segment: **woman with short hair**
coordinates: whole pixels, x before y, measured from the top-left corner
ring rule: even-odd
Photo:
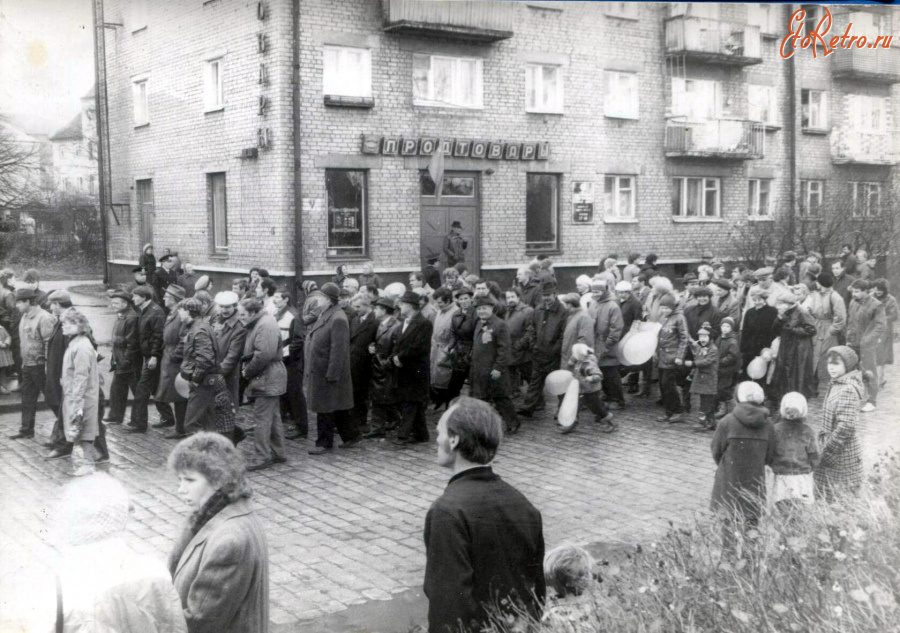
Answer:
[[[179,479],[178,495],[188,504],[191,511],[187,526],[175,544],[169,556],[169,569],[181,601],[189,632],[232,633],[245,632],[266,633],[269,629],[269,580],[267,541],[260,522],[248,501],[251,493],[243,457],[233,444],[219,434],[201,432],[179,442],[168,458],[168,467]]]

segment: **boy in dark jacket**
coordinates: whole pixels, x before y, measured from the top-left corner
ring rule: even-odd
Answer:
[[[721,333],[718,343],[718,355],[719,359],[717,383],[717,408],[716,419],[724,416],[730,407],[734,382],[741,369],[741,355],[738,340],[734,331],[736,322],[730,317],[724,317],[720,325]]]
[[[699,430],[715,430],[715,412],[717,397],[718,367],[718,350],[711,340],[711,326],[704,322],[698,331],[698,340],[691,341],[692,359],[685,361],[685,365],[693,368],[690,393],[699,397]]]

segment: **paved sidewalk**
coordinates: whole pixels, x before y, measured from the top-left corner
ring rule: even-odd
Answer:
[[[311,441],[288,443],[289,464],[252,474],[255,501],[270,543],[271,617],[277,631],[326,630],[377,630],[347,625],[347,608],[370,609],[402,592],[404,598],[385,604],[381,611],[396,611],[380,631],[407,630],[409,621],[422,621],[422,597],[409,598],[408,590],[420,591],[425,561],[422,528],[426,511],[445,486],[449,473],[435,466],[435,443],[402,449],[385,442],[365,442],[362,446],[315,459],[306,453]],[[591,543],[639,542],[662,534],[670,521],[683,522],[707,507],[715,471],[709,452],[710,434],[694,433],[688,425],[663,425],[654,421],[660,411],[644,399],[631,399],[627,410],[617,413],[621,431],[608,435],[599,432],[585,411],[574,434],[559,435],[548,414],[524,422],[519,434],[504,440],[494,470],[519,489],[543,512],[547,549],[562,542]],[[48,411],[39,414],[36,441],[11,441],[6,436],[18,427],[18,414],[0,415],[0,591],[19,569],[52,564],[54,552],[48,517],[72,466],[70,460],[45,461],[40,443],[48,437],[54,419]],[[113,460],[108,471],[123,481],[134,497],[135,513],[129,527],[130,543],[136,551],[165,557],[188,512],[176,494],[177,482],[163,467],[173,444],[156,431],[134,437],[114,426],[108,435]],[[869,464],[888,446],[900,447],[900,370],[891,368],[876,413],[864,414],[861,433]],[[818,425],[819,405],[815,402],[809,418]],[[439,415],[429,413],[432,432]]]

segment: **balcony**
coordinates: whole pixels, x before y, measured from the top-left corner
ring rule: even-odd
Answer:
[[[834,128],[831,133],[831,152],[833,164],[882,165],[894,165],[900,163],[900,130],[884,131],[865,131],[842,128]]]
[[[384,17],[383,30],[386,32],[480,43],[492,43],[512,37],[515,19],[514,10],[518,3],[502,1],[436,0],[382,0]]]
[[[764,153],[765,127],[762,123],[742,120],[718,119],[699,121],[689,121],[685,119],[675,119],[668,122],[666,130],[666,156],[672,158],[714,158],[730,160],[742,160],[763,158]]]
[[[893,47],[886,49],[880,47],[876,49],[860,49],[854,48],[836,51],[832,63],[832,73],[835,78],[857,79],[874,83],[889,84],[900,83],[900,48]]]
[[[707,18],[684,16],[667,18],[665,31],[667,55],[683,55],[685,59],[690,60],[734,66],[746,66],[762,63],[759,26],[726,22]]]

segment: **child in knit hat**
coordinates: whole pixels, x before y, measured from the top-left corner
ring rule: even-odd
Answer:
[[[821,459],[815,433],[806,423],[808,408],[806,397],[797,392],[791,392],[784,395],[780,405],[780,420],[774,426],[774,455],[770,465],[774,473],[773,502],[780,508],[786,509],[795,504],[812,504],[814,500],[814,487],[813,472]]]
[[[686,367],[693,367],[690,390],[691,396],[698,395],[699,403],[699,430],[715,430],[715,412],[717,400],[718,370],[718,350],[716,346],[711,340],[711,324],[704,322],[698,331],[698,340],[691,342],[693,359],[685,361]]]
[[[719,361],[717,383],[717,412],[715,416],[718,420],[727,413],[731,404],[735,381],[741,370],[742,360],[738,338],[735,332],[735,320],[728,315],[721,320],[720,327],[721,334],[717,342]]]
[[[572,346],[572,353],[567,366],[579,382],[581,399],[591,412],[595,414],[595,422],[602,425],[601,432],[610,433],[618,430],[618,425],[613,421],[613,417],[603,399],[602,382],[602,373],[592,349],[582,343],[578,343]]]

